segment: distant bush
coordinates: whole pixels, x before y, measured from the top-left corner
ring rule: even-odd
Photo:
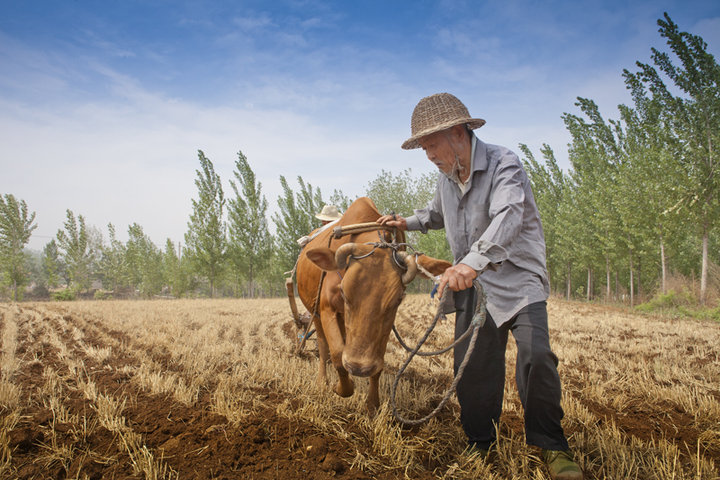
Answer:
[[[45,285],[35,285],[29,293],[29,297],[35,299],[46,299],[50,297],[50,293],[48,289]]]
[[[685,287],[679,292],[671,290],[666,294],[658,294],[649,301],[635,307],[638,311],[646,313],[659,313],[668,314],[674,317],[688,317],[700,319],[712,320],[720,322],[720,306],[713,308],[699,306],[697,297]]]
[[[76,299],[76,292],[72,289],[66,289],[60,291],[54,292],[53,291],[51,295],[54,300],[59,301],[72,301]]]
[[[108,300],[113,298],[112,293],[101,290],[96,290],[94,293],[93,298],[96,300]]]
[[[688,306],[697,304],[697,300],[693,294],[687,289],[684,288],[679,292],[672,290],[665,294],[658,293],[657,295],[647,302],[637,306],[637,309],[644,312],[652,312],[660,310],[668,310],[683,309]]]

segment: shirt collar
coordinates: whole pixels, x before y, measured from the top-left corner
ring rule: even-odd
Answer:
[[[473,134],[473,148],[471,168],[471,172],[478,171],[483,171],[487,170],[488,166],[487,153],[487,147],[485,143],[480,140]]]
[[[475,159],[476,152],[476,148],[479,141],[476,136],[472,133],[471,143],[470,168],[470,173],[468,177],[464,183],[460,182],[455,182],[459,189],[462,195],[468,190],[471,183],[473,175],[475,163],[479,163]],[[484,152],[484,143],[482,146]]]

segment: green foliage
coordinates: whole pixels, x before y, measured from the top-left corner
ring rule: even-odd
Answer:
[[[56,241],[53,239],[44,246],[41,258],[41,272],[42,284],[46,285],[49,288],[53,288],[58,286],[64,271],[64,266],[60,258]]]
[[[64,224],[64,230],[58,230],[56,237],[58,249],[65,267],[66,277],[68,287],[72,286],[81,289],[88,289],[90,282],[90,276],[93,257],[88,231],[86,227],[84,218],[81,214],[76,218],[73,212],[69,208],[66,212],[66,220]]]
[[[77,291],[72,288],[68,288],[63,290],[56,292],[51,293],[52,298],[57,301],[72,301],[76,299]]]
[[[11,193],[0,197],[0,283],[9,286],[12,299],[16,301],[22,298],[23,288],[28,278],[28,259],[23,250],[36,226],[34,222],[36,213],[29,213],[28,208],[24,200],[17,200]]]
[[[174,243],[169,239],[167,239],[164,251],[162,255],[162,270],[166,284],[169,289],[169,293],[176,297],[183,297],[195,287],[193,273],[191,264],[187,256],[180,256],[176,253]]]
[[[277,258],[280,262],[280,269],[287,271],[292,269],[300,252],[300,247],[297,242],[300,237],[304,236],[322,224],[314,215],[321,210],[325,203],[323,199],[319,188],[315,188],[298,176],[299,191],[295,193],[290,187],[285,177],[281,175],[280,182],[284,193],[278,199],[279,212],[274,214],[272,218],[276,226],[276,232]]]
[[[397,213],[405,217],[412,215],[415,209],[425,207],[432,199],[436,189],[437,179],[437,173],[429,173],[417,176],[413,176],[411,169],[407,169],[397,174],[384,170],[366,186],[366,195],[373,200],[381,214]],[[425,235],[415,232],[408,232],[407,238],[409,243],[415,246],[420,251],[432,257],[451,260],[452,256],[446,239],[444,230],[434,230]]]
[[[659,32],[666,41],[679,66],[674,63],[670,53],[652,49],[652,58],[655,66],[637,62],[638,72],[623,71],[626,83],[633,93],[636,103],[642,106],[651,101],[658,105],[658,120],[668,133],[668,149],[674,160],[674,168],[679,174],[673,176],[670,191],[677,201],[668,211],[681,213],[693,223],[702,236],[701,285],[701,302],[704,302],[707,288],[709,257],[708,239],[717,224],[717,219],[720,215],[720,176],[716,174],[720,166],[720,155],[718,151],[720,136],[720,68],[713,55],[707,52],[707,45],[700,37],[680,30],[666,12],[663,19],[658,20]],[[669,79],[681,95],[674,95],[657,69]],[[650,93],[650,101],[645,92],[646,86]]]
[[[698,305],[698,298],[691,292],[687,289],[683,289],[679,292],[671,290],[666,294],[658,294],[647,302],[639,305],[635,307],[636,310],[645,313],[666,315],[675,318],[691,318],[716,321],[720,321],[720,306],[713,308],[703,307]]]
[[[350,205],[356,199],[351,199],[338,189],[334,189],[332,194],[329,199],[329,204],[337,206],[340,212],[345,212]]]
[[[683,289],[680,291],[671,290],[664,294],[660,293],[647,302],[637,306],[637,309],[641,311],[650,312],[661,310],[675,309],[689,306],[697,303],[697,298],[687,289]]]
[[[127,288],[129,284],[129,275],[127,270],[125,245],[117,239],[114,224],[108,224],[109,244],[103,246],[101,250],[100,271],[104,288],[110,289],[115,292],[122,288]]]
[[[111,300],[113,297],[112,293],[110,292],[105,291],[101,290],[96,290],[93,295],[94,300]]]
[[[238,159],[236,163],[235,179],[237,183],[230,181],[235,197],[229,200],[228,216],[229,232],[228,250],[231,261],[235,267],[236,277],[244,277],[246,281],[246,291],[249,296],[255,296],[257,277],[262,275],[266,271],[273,252],[274,243],[269,231],[266,217],[268,205],[266,199],[262,194],[262,188],[261,183],[256,181],[256,177],[243,153],[238,151]]]
[[[163,257],[160,251],[144,232],[141,226],[135,223],[128,227],[128,241],[125,247],[125,263],[127,270],[130,287],[134,289],[146,298],[160,293],[164,284],[163,271]]]
[[[222,276],[227,253],[226,226],[223,215],[225,200],[219,175],[215,173],[212,162],[207,158],[202,151],[198,151],[198,155],[201,166],[200,170],[196,170],[197,178],[194,183],[198,189],[198,198],[192,200],[193,212],[188,223],[188,230],[185,236],[186,252],[196,272],[207,279],[209,283],[210,295],[214,297],[216,281]]]
[[[542,220],[547,249],[546,253],[549,276],[552,284],[554,279],[562,278],[568,258],[566,250],[561,248],[560,238],[563,233],[561,221],[564,212],[563,207],[569,191],[569,180],[556,161],[553,150],[545,143],[541,151],[545,160],[543,164],[539,163],[526,145],[520,144],[520,150],[525,156],[523,163],[531,183],[533,192]]]

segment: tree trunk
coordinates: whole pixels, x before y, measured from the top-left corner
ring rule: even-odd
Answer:
[[[252,263],[249,267],[248,271],[249,293],[250,298],[255,298],[255,294],[254,273],[254,269]]]
[[[667,271],[665,251],[664,245],[664,241],[662,233],[660,235],[660,243],[661,265],[661,291],[663,295],[667,295]]]
[[[567,265],[566,287],[566,299],[569,301],[571,297],[571,265],[569,262]]]
[[[708,265],[708,240],[709,236],[708,229],[708,223],[705,219],[703,226],[702,251],[702,265],[701,269],[700,292],[700,304],[704,306],[706,301],[707,287]]]
[[[609,256],[606,256],[606,292],[605,301],[607,304],[610,300],[611,291],[610,282],[610,263]]]
[[[592,297],[591,293],[593,288],[592,283],[592,269],[588,266],[587,284],[586,301],[590,301]]]
[[[629,292],[630,294],[630,306],[634,306],[634,270],[633,261],[632,250],[630,250],[629,258],[630,278]]]
[[[615,273],[615,301],[619,301],[619,273],[617,270]]]

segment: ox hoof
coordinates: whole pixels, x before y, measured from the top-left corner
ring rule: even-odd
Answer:
[[[375,417],[379,409],[379,403],[377,404],[368,402],[366,405],[367,412],[369,417]]]
[[[334,389],[335,393],[344,398],[352,396],[354,392],[354,385],[352,381],[349,381],[346,385],[341,382],[337,383]]]

